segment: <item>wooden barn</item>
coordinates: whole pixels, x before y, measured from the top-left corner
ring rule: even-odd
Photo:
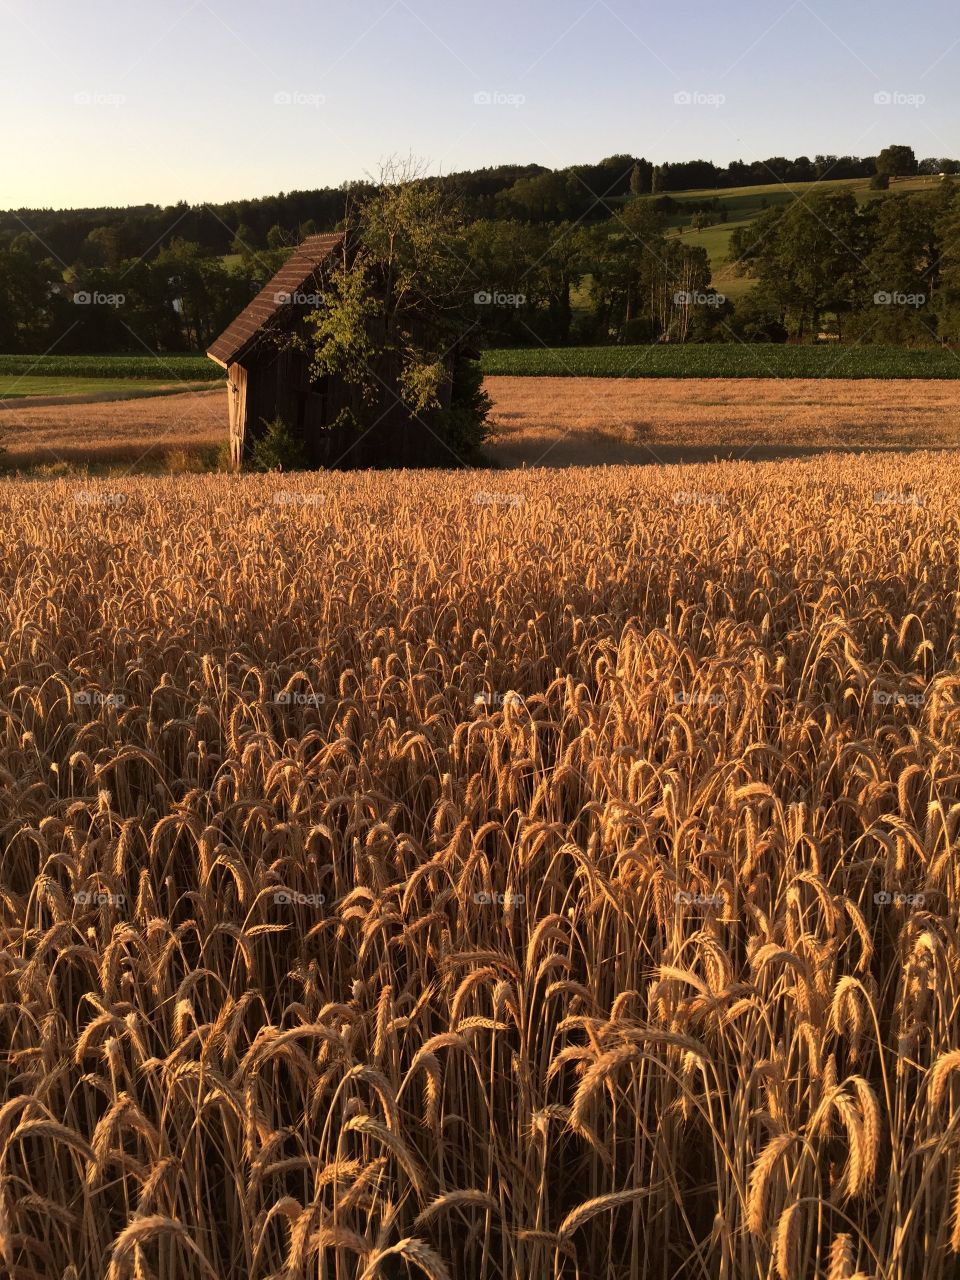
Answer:
[[[323,294],[327,275],[348,251],[345,235],[338,233],[307,237],[276,274],[206,352],[227,371],[231,460],[238,469],[249,459],[251,448],[266,424],[279,417],[304,445],[309,463],[316,467],[449,466],[459,462],[426,416],[412,414],[395,392],[390,369],[382,366],[375,371],[383,387],[385,403],[374,424],[364,431],[335,423],[343,409],[359,410],[356,390],[334,375],[311,379],[309,356],[290,342],[291,335],[304,326],[306,316],[317,307],[316,297]],[[442,396],[449,402],[450,379]]]

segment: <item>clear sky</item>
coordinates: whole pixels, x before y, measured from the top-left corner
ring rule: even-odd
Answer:
[[[912,145],[920,156],[960,156],[960,6],[956,0],[686,0],[349,0],[152,0],[0,0],[0,207],[85,206],[231,199],[327,185],[377,172],[383,159],[412,153],[436,173],[506,162],[537,162],[554,167],[630,152],[656,161],[704,158],[718,162],[823,153],[873,154],[892,141]]]

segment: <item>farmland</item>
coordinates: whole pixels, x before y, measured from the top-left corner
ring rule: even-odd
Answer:
[[[76,377],[21,375],[0,375],[0,401],[38,397],[87,397],[98,399],[160,395],[172,392],[182,392],[185,386],[194,389],[206,387],[209,381],[187,383],[169,378]]]
[[[757,458],[833,449],[960,448],[960,409],[955,382],[944,380],[834,380],[825,398],[823,381],[804,379],[659,379],[653,389],[645,380],[626,378],[488,377],[485,384],[493,400],[492,434],[483,451],[494,466],[578,465],[694,460],[736,454]],[[227,434],[227,398],[220,385],[204,384],[211,389],[114,403],[13,402],[0,412],[1,464],[10,469],[76,468],[158,470],[211,466]]]
[[[947,349],[911,349],[864,346],[710,343],[706,344],[505,349],[484,352],[483,369],[488,376],[710,378],[956,379],[960,377],[960,353]]]
[[[960,353],[950,349],[912,349],[859,345],[798,345],[726,343],[498,349],[484,351],[480,362],[487,377],[701,378],[960,379]],[[166,355],[162,357],[97,356],[37,357],[0,355],[0,398],[12,396],[74,394],[82,390],[109,395],[123,387],[133,390],[182,385],[192,389],[197,383],[222,384],[225,377],[223,369],[203,356]]]
[[[956,1274],[960,1059],[957,829],[960,801],[956,616],[960,543],[953,462],[933,453],[639,469],[0,482],[0,772],[0,1029],[0,1250],[10,1276],[242,1278],[319,1275],[628,1280],[648,1271],[730,1280],[834,1274],[945,1280]]]
[[[220,381],[224,376],[223,370],[203,355],[183,355],[175,354],[130,356],[126,355],[101,355],[39,356],[0,354],[0,378],[29,378],[150,380]]]

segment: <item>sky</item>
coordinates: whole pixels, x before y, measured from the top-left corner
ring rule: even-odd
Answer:
[[[412,155],[434,174],[503,163],[538,163],[556,168],[627,152],[660,161],[702,158],[719,162],[821,153],[872,155],[893,141],[913,146],[919,156],[960,156],[960,4],[945,0],[728,0],[724,4],[670,0],[360,0],[302,3],[291,0],[0,0],[0,208],[74,207],[229,200],[331,185],[376,174],[390,157]]]

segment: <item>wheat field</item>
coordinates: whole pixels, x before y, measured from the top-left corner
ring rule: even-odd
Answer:
[[[947,1280],[960,1252],[960,1076],[958,520],[955,466],[940,454],[636,469],[142,479],[0,483],[0,1271],[11,1280],[395,1280],[708,1280]]]
[[[483,451],[495,467],[670,463],[705,460],[723,453],[748,452],[753,460],[784,454],[846,449],[957,448],[960,443],[960,403],[953,380],[763,378],[624,378],[492,376],[484,381],[493,402],[492,434]],[[104,465],[180,468],[185,456],[215,453],[227,433],[227,394],[221,385],[212,390],[111,402],[65,404],[61,402],[0,401],[0,440],[5,450],[2,462],[10,468]]]

